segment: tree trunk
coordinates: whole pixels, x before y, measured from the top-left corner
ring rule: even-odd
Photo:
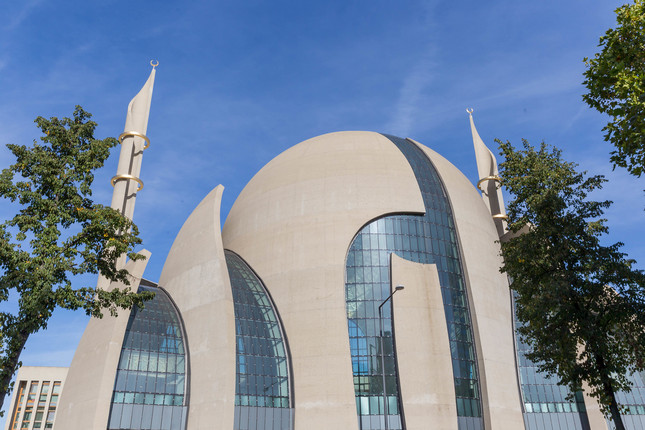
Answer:
[[[0,362],[2,365],[0,371],[0,410],[2,410],[4,400],[7,394],[9,394],[11,390],[9,385],[17,369],[21,353],[29,336],[30,332],[21,330],[16,333],[14,337],[9,339],[8,342],[7,352]]]
[[[610,407],[611,418],[615,426],[616,430],[625,430],[619,410],[617,402],[615,396],[615,394],[610,384],[603,383],[603,387],[606,395],[611,398]]]
[[[610,399],[610,410],[611,418],[615,426],[616,430],[625,430],[620,413],[616,399],[614,390],[609,380],[606,376],[604,371],[606,367],[604,362],[604,358],[600,355],[596,355],[597,362],[598,366],[602,373],[601,380],[602,378],[602,386],[604,394]]]

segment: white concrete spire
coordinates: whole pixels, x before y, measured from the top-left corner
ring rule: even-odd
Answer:
[[[139,179],[143,150],[149,146],[150,142],[146,135],[157,64],[151,61],[152,69],[148,79],[140,91],[129,103],[124,131],[119,137],[121,148],[120,156],[116,175],[111,180],[114,189],[111,207],[119,211],[132,221],[137,192],[143,188],[143,182]]]
[[[469,116],[479,178],[477,186],[482,192],[482,197],[490,212],[494,220],[500,238],[506,231],[506,213],[500,183],[496,159],[494,155],[483,142],[476,129],[472,115],[473,109],[467,109]]]

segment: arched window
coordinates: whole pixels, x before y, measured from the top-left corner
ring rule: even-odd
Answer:
[[[293,412],[290,392],[288,350],[279,318],[271,299],[259,278],[239,256],[229,251],[225,251],[226,260],[233,293],[236,333],[236,367],[235,430],[291,430],[293,421]]]
[[[110,413],[108,430],[116,429],[185,430],[187,407],[186,391],[187,385],[187,363],[184,340],[184,332],[178,311],[164,290],[155,286],[140,285],[138,292],[149,291],[156,293],[152,300],[146,302],[143,309],[136,307],[132,309],[126,330],[117,372]]]

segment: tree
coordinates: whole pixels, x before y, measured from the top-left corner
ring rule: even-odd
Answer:
[[[642,0],[635,0],[634,4],[623,5],[616,10],[618,26],[614,29],[609,29],[600,39],[601,52],[590,59],[584,58],[587,67],[584,84],[589,92],[583,96],[583,100],[592,108],[609,115],[610,120],[604,128],[606,141],[610,142],[615,148],[611,153],[611,162],[616,166],[627,168],[628,172],[639,177],[645,170],[645,5]]]
[[[602,187],[605,180],[602,176],[590,176],[577,172],[575,164],[562,160],[560,151],[543,143],[537,150],[524,140],[522,149],[517,149],[509,142],[498,141],[504,160],[499,169],[503,185],[515,198],[508,206],[509,228],[514,233],[524,232],[501,244],[504,262],[501,270],[509,275],[512,289],[517,292],[516,310],[518,319],[524,324],[517,331],[532,348],[527,357],[538,364],[541,371],[559,378],[559,384],[566,385],[574,392],[581,390],[584,381],[589,385],[590,395],[596,398],[606,416],[611,416],[618,430],[623,428],[615,393],[630,390],[629,374],[645,369],[645,275],[620,251],[621,243],[605,246],[599,240],[608,230],[601,217],[611,201],[590,201],[587,194]]]
[[[91,198],[91,187],[94,177],[93,171],[103,166],[111,148],[117,145],[116,138],[94,139],[95,122],[88,120],[92,116],[77,105],[72,118],[37,118],[35,122],[45,135],[29,147],[11,144],[7,146],[16,158],[16,162],[0,174],[0,196],[11,201],[18,210],[15,216],[0,225],[0,301],[7,301],[11,295],[18,298],[18,309],[14,312],[0,312],[0,410],[5,396],[11,390],[10,381],[20,365],[19,357],[29,336],[45,327],[55,308],[83,309],[88,315],[101,318],[105,309],[115,316],[118,308],[127,309],[151,297],[150,293],[138,294],[131,292],[129,288],[106,290],[85,286],[78,288],[72,286],[72,277],[86,273],[100,274],[111,281],[120,281],[129,286],[128,272],[116,264],[118,257],[124,254],[135,260],[143,257],[133,252],[134,247],[141,242],[136,226],[114,209],[94,203]]]

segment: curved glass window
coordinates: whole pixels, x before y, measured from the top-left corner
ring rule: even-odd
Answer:
[[[404,139],[386,135],[404,154],[413,170],[419,185],[426,208],[425,215],[396,215],[383,217],[364,226],[351,243],[346,263],[346,298],[356,399],[361,429],[384,429],[382,414],[384,414],[382,377],[385,372],[390,429],[402,429],[401,406],[397,377],[390,303],[383,307],[385,369],[382,370],[379,331],[378,306],[390,295],[390,256],[392,252],[408,260],[426,264],[437,264],[446,318],[453,365],[459,428],[478,429],[483,428],[477,364],[465,284],[457,237],[450,204],[442,183],[430,160],[414,143]]]
[[[527,358],[526,353],[530,352],[530,346],[521,340],[520,336],[516,332],[515,336],[522,398],[524,406],[524,421],[526,430],[539,430],[567,428],[574,430],[582,430],[590,428],[582,393],[578,391],[569,401],[571,390],[565,386],[558,386],[556,378],[548,376],[544,372],[539,372],[537,364]],[[514,316],[515,326],[517,327],[522,323]]]
[[[288,430],[292,428],[293,409],[291,408],[290,395],[288,353],[282,332],[282,327],[272,302],[259,278],[241,258],[232,252],[225,251],[226,260],[233,293],[236,333],[236,367],[235,430]]]
[[[108,429],[145,429],[158,430],[167,429],[185,430],[187,411],[186,389],[187,381],[187,368],[183,330],[178,311],[165,291],[157,287],[140,285],[138,291],[151,291],[156,294],[152,300],[146,302],[143,309],[136,307],[132,309],[126,330],[117,372],[110,413]]]
[[[624,425],[627,430],[635,430],[644,428],[645,424],[645,372],[638,372],[627,376],[632,384],[631,392],[627,393],[622,391],[616,394],[617,401],[621,410],[621,414]]]

